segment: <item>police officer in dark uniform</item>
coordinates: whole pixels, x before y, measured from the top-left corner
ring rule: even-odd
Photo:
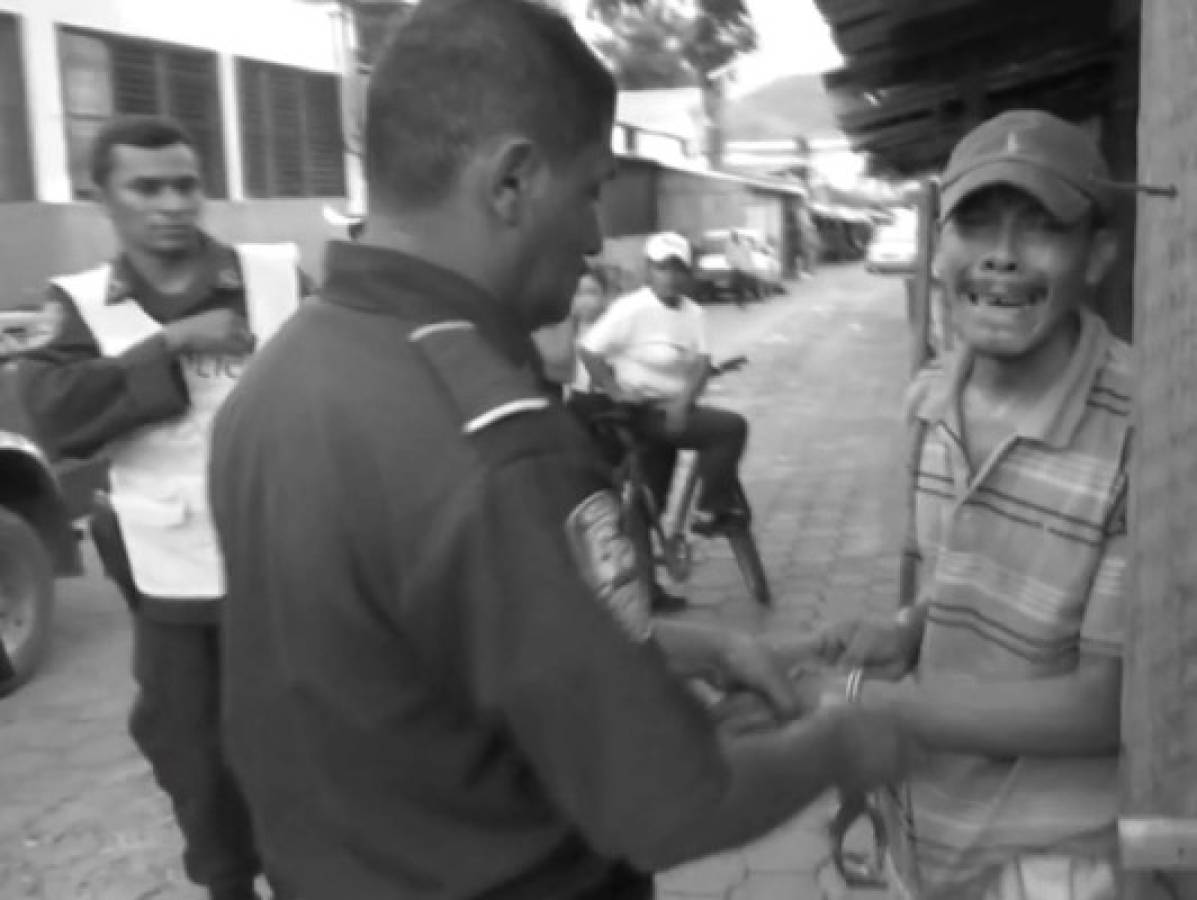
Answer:
[[[752,839],[779,824],[833,783],[853,790],[895,777],[904,765],[907,744],[892,723],[847,706],[747,736],[722,735],[679,677],[707,663],[752,684],[768,681],[734,653],[708,653],[683,626],[654,625],[607,471],[573,418],[541,388],[530,331],[565,315],[586,254],[599,250],[596,198],[614,166],[609,147],[615,93],[612,79],[563,16],[531,0],[433,0],[420,5],[380,58],[368,91],[366,137],[370,218],[359,243],[331,243],[322,300],[304,307],[252,364],[217,419],[212,456],[212,504],[227,564],[225,710],[230,756],[248,798],[268,870],[304,900],[465,900],[630,900],[652,896],[651,872]]]
[[[224,578],[206,501],[207,441],[213,415],[238,378],[255,344],[263,343],[309,292],[293,244],[228,246],[199,228],[203,196],[199,162],[192,139],[172,120],[130,115],[109,120],[97,135],[92,152],[92,177],[121,248],[115,259],[88,270],[53,279],[46,298],[58,312],[58,331],[46,345],[27,355],[20,370],[23,396],[41,438],[56,456],[83,458],[104,454],[112,493],[92,514],[92,531],[102,562],[133,610],[134,677],[139,690],[130,719],[130,732],[171,800],[184,838],[184,867],[192,880],[207,887],[213,900],[252,900],[260,867],[248,813],[220,746],[219,607]]]

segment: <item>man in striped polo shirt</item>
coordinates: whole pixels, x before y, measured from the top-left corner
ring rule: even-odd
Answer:
[[[824,634],[825,659],[845,667],[862,667],[867,680],[853,693],[865,705],[894,710],[933,751],[908,783],[891,791],[891,851],[898,896],[928,900],[1114,900],[1119,896],[1116,839],[1122,641],[1127,598],[1126,480],[1133,390],[1127,346],[1112,337],[1089,303],[1115,256],[1108,171],[1093,140],[1079,128],[1040,111],[1007,112],[980,125],[957,145],[943,178],[942,231],[935,265],[948,294],[961,352],[917,376],[909,397],[910,420],[921,441],[915,502],[921,560],[918,601],[890,622],[844,622]]]

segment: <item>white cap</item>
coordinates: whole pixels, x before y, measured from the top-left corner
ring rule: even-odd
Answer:
[[[688,267],[692,266],[692,256],[689,242],[682,236],[674,232],[663,232],[651,236],[646,242],[644,248],[645,257],[654,263],[663,263],[672,258],[678,259]]]

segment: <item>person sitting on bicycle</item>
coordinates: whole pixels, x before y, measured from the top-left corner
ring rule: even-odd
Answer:
[[[747,421],[737,413],[696,403],[711,373],[704,310],[684,293],[690,281],[692,260],[690,244],[679,234],[668,232],[652,236],[645,245],[649,285],[614,300],[581,341],[577,351],[595,386],[616,403],[635,405],[633,428],[648,444],[697,450],[701,485],[694,531],[711,535],[742,519],[744,513],[739,502],[738,466],[747,442]]]
[[[596,442],[600,451],[613,468],[619,464],[625,450],[612,433],[596,425],[595,416],[611,409],[613,403],[608,396],[594,388],[588,370],[578,355],[578,346],[609,304],[606,281],[600,269],[590,266],[580,278],[571,307],[571,313],[565,322],[536,332],[533,336],[542,357],[546,379],[562,384],[566,405]],[[645,448],[641,456],[642,473],[659,511],[664,508],[676,461],[676,450],[663,444]],[[632,538],[643,557],[642,572],[650,588],[651,606],[654,613],[677,613],[687,607],[686,599],[666,590],[657,579],[652,560],[651,539],[646,531],[632,525]]]

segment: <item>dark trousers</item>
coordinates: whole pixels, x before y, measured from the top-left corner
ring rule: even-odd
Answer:
[[[220,671],[220,633],[218,624],[167,623],[148,617],[135,587],[117,520],[106,502],[100,500],[92,516],[92,535],[106,573],[120,588],[133,613],[133,673],[138,689],[129,722],[132,738],[150,764],[158,784],[170,798],[185,843],[183,861],[187,876],[194,882],[216,889],[250,883],[261,870],[246,804],[225,760],[221,742]]]
[[[638,418],[636,425],[639,432],[652,443],[679,449],[697,450],[701,487],[697,507],[706,512],[728,511],[736,507],[738,498],[738,468],[747,443],[748,425],[744,417],[737,413],[710,406],[696,405],[690,412],[683,430],[677,434],[666,433],[664,413],[654,409],[645,410]]]
[[[130,734],[152,767],[156,780],[172,801],[175,817],[185,839],[183,861],[185,870],[191,881],[211,887],[250,882],[260,870],[248,809],[222,753],[220,726],[219,625],[162,624],[135,613],[133,674],[139,690],[130,718]]]
[[[575,392],[570,395],[567,406],[595,439],[601,453],[613,469],[621,461],[623,450],[618,441],[599,428],[595,428],[591,420],[592,416],[611,409],[612,401],[604,394],[584,392]],[[645,447],[641,455],[641,464],[645,479],[652,493],[659,512],[664,511],[676,465],[677,451],[673,446],[655,443],[651,446]]]

